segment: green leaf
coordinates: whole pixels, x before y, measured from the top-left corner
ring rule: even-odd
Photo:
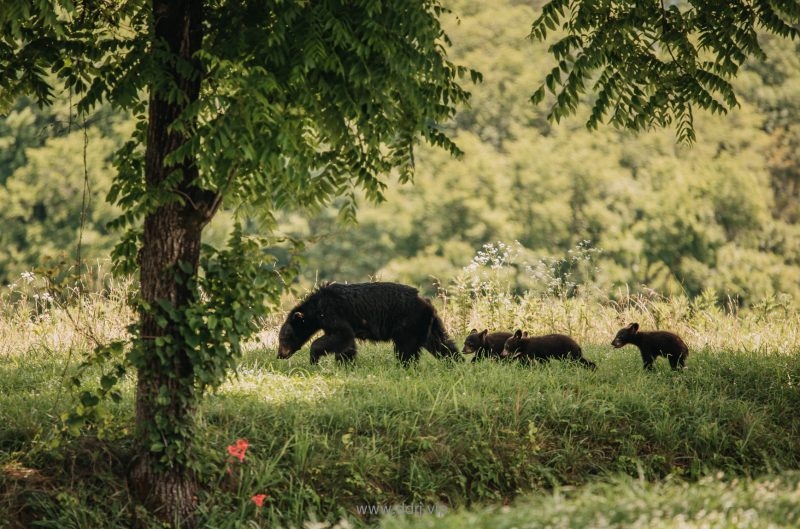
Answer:
[[[87,408],[91,408],[99,404],[100,400],[98,396],[93,393],[87,391],[83,391],[80,395],[80,402],[83,406]]]
[[[103,375],[100,380],[101,388],[105,391],[109,390],[116,385],[117,381],[118,381],[117,377],[110,375]]]

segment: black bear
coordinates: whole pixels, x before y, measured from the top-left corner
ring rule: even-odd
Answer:
[[[596,369],[596,364],[583,357],[581,348],[575,340],[568,336],[560,334],[551,334],[540,336],[526,337],[521,330],[517,330],[505,343],[501,357],[531,361],[547,361],[552,358],[576,361],[582,365],[592,370]]]
[[[457,347],[448,335],[441,320],[430,301],[419,296],[417,289],[406,285],[384,282],[348,284],[331,283],[320,287],[290,311],[279,332],[278,358],[288,358],[303,346],[317,331],[322,330],[325,334],[313,341],[310,348],[310,362],[315,365],[324,354],[334,353],[338,361],[349,361],[354,359],[356,354],[356,339],[375,341],[393,341],[397,358],[405,365],[419,358],[420,349],[424,347],[436,357],[462,360]]]
[[[633,323],[619,330],[612,342],[614,348],[620,348],[627,344],[633,344],[639,348],[645,369],[653,369],[653,364],[658,356],[665,356],[669,361],[670,365],[673,370],[683,369],[689,352],[686,344],[679,336],[674,333],[666,331],[639,331],[639,323]]]
[[[465,340],[462,352],[468,354],[475,353],[472,362],[485,358],[499,358],[507,339],[512,336],[512,333],[506,332],[498,332],[488,333],[488,328],[479,333],[476,329],[472,329]]]

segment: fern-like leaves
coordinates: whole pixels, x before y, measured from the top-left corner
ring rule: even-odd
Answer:
[[[785,38],[794,38],[800,35],[800,0],[741,0],[721,3],[715,0],[692,0],[685,2],[614,0],[595,2],[576,0],[552,0],[543,6],[540,16],[533,22],[530,34],[532,40],[545,41],[549,36],[557,35],[548,50],[557,64],[530,97],[536,105],[548,99],[551,105],[549,119],[556,122],[574,113],[589,93],[594,96],[587,127],[594,129],[602,122],[637,131],[653,127],[675,126],[678,139],[683,142],[694,142],[693,109],[698,108],[715,113],[725,113],[738,104],[731,81],[748,58],[764,58],[757,36],[759,31],[766,31]]]

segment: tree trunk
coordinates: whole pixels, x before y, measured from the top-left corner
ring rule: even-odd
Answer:
[[[152,0],[155,28],[154,51],[163,53],[165,45],[173,60],[161,60],[162,82],[176,84],[186,97],[176,102],[174,97],[168,100],[157,86],[150,86],[148,134],[145,158],[145,179],[148,194],[170,191],[182,199],[161,206],[145,216],[140,261],[141,298],[148,306],[157,307],[159,300],[166,300],[179,314],[192,300],[192,291],[176,277],[179,262],[190,265],[193,274],[197,273],[202,229],[209,220],[214,194],[196,187],[198,171],[193,159],[187,159],[174,166],[165,166],[165,156],[188,140],[185,133],[167,129],[186,108],[199,97],[202,76],[199,67],[188,77],[179,74],[178,61],[190,63],[202,44],[202,2],[198,0]],[[173,334],[178,338],[173,325],[160,326],[151,311],[141,310],[140,315],[140,343],[135,403],[137,456],[129,477],[135,497],[154,517],[175,527],[193,527],[198,484],[195,475],[186,463],[191,456],[196,396],[193,364],[184,349],[159,350],[155,339]],[[162,183],[175,171],[181,171],[179,181],[166,190]]]

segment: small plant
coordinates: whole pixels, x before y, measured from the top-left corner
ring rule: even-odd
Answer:
[[[514,277],[517,271],[514,265],[521,247],[518,243],[511,245],[501,242],[485,244],[476,254],[471,261],[453,281],[451,298],[456,307],[455,311],[459,329],[468,329],[472,320],[478,320],[491,327],[503,326],[507,319],[505,315],[513,302],[513,294]],[[474,315],[478,299],[482,308],[488,308],[488,314]]]
[[[577,297],[581,292],[583,288],[591,286],[596,277],[597,271],[596,261],[602,251],[592,245],[591,241],[581,240],[575,247],[568,250],[566,255],[561,257],[544,257],[535,263],[524,263],[525,270],[539,287],[539,292],[544,295],[560,298],[568,298]]]
[[[489,328],[495,330],[508,329],[531,320],[525,312],[525,303],[520,300],[536,298],[564,300],[581,296],[592,287],[597,273],[595,262],[601,252],[588,241],[581,241],[563,257],[535,257],[518,242],[511,244],[500,242],[485,244],[476,254],[471,261],[452,282],[449,295],[444,297],[454,304],[454,316],[457,328],[465,330],[474,327]]]
[[[240,521],[253,518],[252,511],[248,506],[251,501],[256,507],[256,517],[257,519],[269,495],[263,492],[253,492],[253,487],[258,487],[258,481],[251,474],[254,470],[244,462],[250,445],[247,439],[239,438],[232,444],[227,446],[226,450],[228,455],[220,481],[219,490],[227,492],[231,495],[230,508],[237,512]],[[249,502],[243,502],[242,498],[248,498]]]

